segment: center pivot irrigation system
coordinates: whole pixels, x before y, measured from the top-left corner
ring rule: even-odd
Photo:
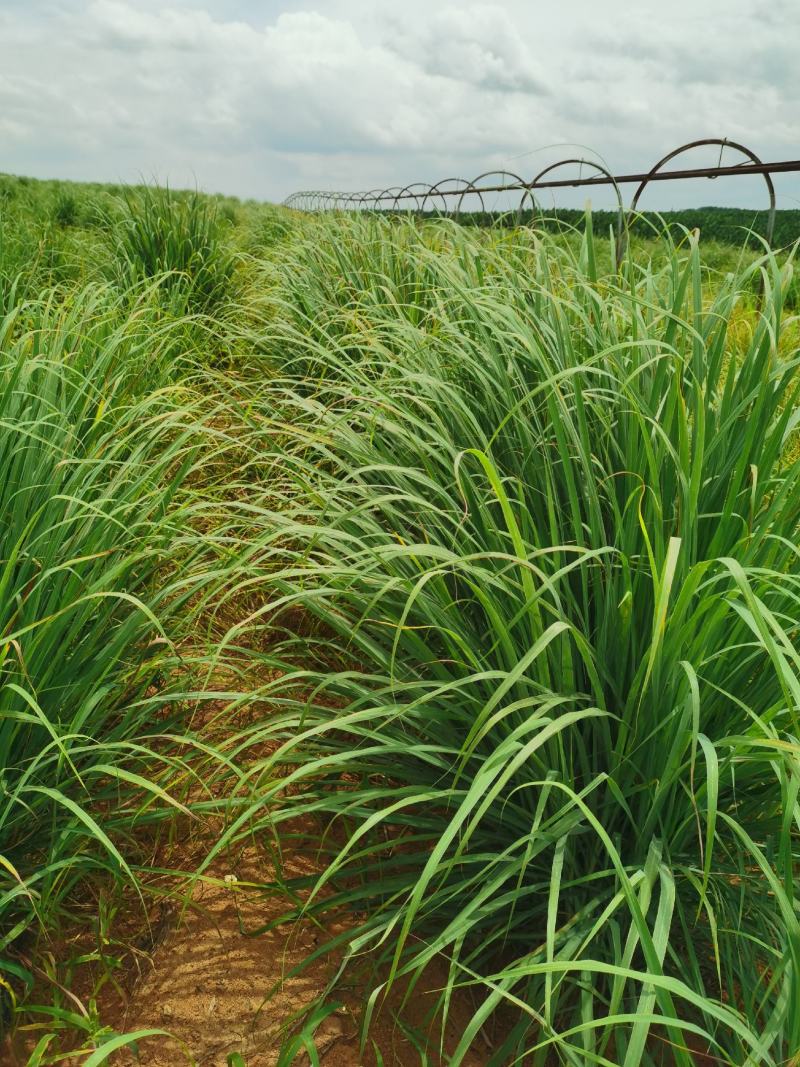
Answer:
[[[287,207],[307,211],[367,211],[431,213],[459,217],[467,196],[477,196],[481,213],[486,211],[484,196],[488,194],[519,194],[520,198],[516,212],[520,219],[524,210],[537,210],[535,192],[546,189],[586,187],[611,185],[615,190],[618,210],[618,257],[623,252],[626,211],[620,186],[628,184],[637,185],[627,213],[635,214],[641,196],[650,182],[729,176],[762,175],[768,192],[768,216],[765,236],[768,242],[772,242],[776,205],[776,196],[771,174],[800,171],[800,160],[764,162],[746,146],[726,139],[708,138],[683,144],[663,157],[648,172],[614,175],[596,161],[578,158],[564,159],[547,166],[530,180],[508,170],[487,171],[470,181],[459,177],[448,178],[433,184],[418,182],[406,186],[358,192],[304,191],[291,194],[284,203]],[[664,170],[665,165],[686,151],[707,146],[719,146],[719,161],[716,167]],[[561,168],[576,165],[593,169],[590,177],[557,178],[552,175]],[[745,157],[734,165],[722,166],[722,155],[727,148]]]

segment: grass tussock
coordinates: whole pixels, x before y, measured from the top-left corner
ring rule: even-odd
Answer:
[[[226,243],[223,231],[225,221],[214,202],[197,193],[179,196],[164,188],[151,186],[125,193],[123,210],[115,225],[117,258],[123,286],[135,285],[144,280],[159,279],[167,292],[184,300],[191,310],[211,311],[226,299],[234,265],[233,255]]]
[[[389,985],[418,978],[437,953],[451,962],[433,1023],[443,1029],[454,992],[470,986],[479,1006],[452,1062],[457,1064],[497,1010],[511,1023],[497,1033],[491,1063],[693,1064],[698,1050],[729,1064],[783,1064],[800,1045],[800,927],[796,881],[800,856],[800,660],[797,648],[799,465],[783,456],[796,422],[798,352],[785,350],[783,300],[792,269],[769,255],[706,291],[698,244],[668,253],[661,266],[629,264],[621,277],[600,274],[591,235],[575,254],[542,236],[495,242],[438,228],[432,241],[414,226],[325,221],[286,269],[279,312],[270,324],[277,350],[289,352],[284,375],[253,391],[251,407],[280,417],[251,418],[259,449],[273,460],[282,496],[261,511],[261,537],[242,548],[249,588],[259,582],[264,604],[247,625],[276,632],[296,609],[319,620],[316,635],[291,636],[263,657],[281,676],[265,690],[279,712],[252,740],[283,739],[260,769],[258,808],[241,815],[232,835],[269,809],[265,832],[301,814],[321,819],[326,872],[316,879],[276,880],[303,913],[351,912],[353,926],[334,943],[369,978],[365,1030]],[[757,272],[765,295],[747,336],[729,330]],[[242,520],[252,528],[258,508],[250,503]]]
[[[34,1030],[44,1031],[43,1050],[60,1030],[102,1044],[103,1024],[89,1013],[80,1014],[58,983],[58,966],[47,962],[61,931],[85,925],[86,886],[135,887],[155,828],[191,814],[182,799],[209,753],[198,750],[187,717],[199,653],[181,653],[215,581],[204,565],[202,541],[196,533],[206,507],[190,489],[200,470],[204,427],[201,412],[159,376],[159,350],[175,353],[175,342],[145,297],[132,309],[106,288],[75,292],[66,307],[54,293],[18,306],[0,322],[0,768],[0,976],[4,1029],[16,1008],[34,1012]],[[25,1006],[33,987],[46,1003]]]

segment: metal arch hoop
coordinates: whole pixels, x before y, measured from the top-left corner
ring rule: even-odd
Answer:
[[[392,205],[394,204],[395,200],[391,198],[396,198],[398,194],[402,191],[402,187],[397,186],[384,188],[375,201],[376,205],[380,204],[384,201],[392,200]],[[377,210],[388,210],[389,212],[393,210],[393,206],[388,209],[381,207]]]
[[[538,173],[531,182],[528,191],[532,192],[545,175],[560,167],[575,164],[590,166],[606,177],[615,191],[618,207],[617,236],[615,254],[617,270],[621,265],[625,249],[625,212],[621,192],[614,176],[605,166],[596,162],[579,158],[572,158],[559,161],[548,166]]]
[[[402,189],[395,198],[392,209],[394,211],[399,210],[398,203],[401,199],[413,199],[415,206],[413,210],[419,211],[419,194],[413,191],[417,187],[424,189],[430,188],[423,182],[413,182]]]
[[[481,207],[480,208],[482,214],[486,214],[486,208],[482,192],[476,185],[476,181],[480,179],[476,179],[467,183],[467,187],[462,191],[454,211],[454,218],[458,219],[460,216],[465,196],[471,193],[475,193],[479,198]]]
[[[527,185],[524,179],[519,175],[514,172],[502,169],[498,169],[485,172],[475,178],[470,184],[475,186],[484,179],[489,177],[500,176],[506,178],[510,178],[519,185],[523,187]],[[517,207],[517,224],[520,221],[522,206]],[[462,195],[461,200],[471,190],[467,189]],[[459,211],[461,202],[459,200]]]
[[[448,213],[446,196],[451,195],[456,195],[460,190],[443,191],[441,187],[454,182],[461,183],[462,187],[471,185],[467,180],[459,177],[451,177],[442,180],[431,186],[423,200],[421,211],[424,212],[429,198],[437,196],[441,199],[444,209],[444,214]]]
[[[731,141],[726,138],[706,138],[687,143],[673,150],[657,162],[638,186],[631,202],[630,213],[633,214],[636,210],[640,197],[655,174],[667,163],[680,154],[695,148],[715,145],[721,147],[720,156],[725,147],[736,150],[748,158],[757,165],[762,166],[763,162],[753,151],[740,143]],[[769,209],[766,238],[768,243],[772,244],[776,207],[776,196],[773,182],[770,174],[766,170],[763,174],[769,195]]]
[[[530,198],[532,216],[532,220],[535,219],[536,208],[538,207],[531,184],[526,182],[525,184],[526,188],[524,189],[517,211],[518,211],[518,218],[521,220],[525,207],[527,199]]]
[[[574,164],[590,166],[605,176],[614,189],[617,197],[619,211],[623,214],[624,208],[621,192],[614,175],[602,165],[593,161],[577,158],[571,158],[562,160],[552,164],[540,171],[529,184],[528,192],[532,192],[545,175],[563,166]]]
[[[378,196],[380,196],[381,190],[379,189],[372,189],[360,194],[360,203],[361,209],[364,209],[366,204],[367,209],[371,210],[375,208],[375,204]]]

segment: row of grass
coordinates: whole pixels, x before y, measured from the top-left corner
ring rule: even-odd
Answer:
[[[152,287],[120,294],[108,284],[18,301],[0,322],[0,989],[2,993],[0,1042],[19,1017],[36,1038],[31,1063],[58,1062],[58,1047],[103,1047],[106,1026],[63,988],[64,959],[58,946],[79,932],[99,938],[98,918],[85,909],[97,887],[137,886],[157,829],[189,815],[184,799],[207,755],[189,729],[190,696],[204,649],[195,642],[196,623],[216,585],[198,531],[207,506],[193,487],[205,475],[210,431],[185,388],[169,384],[173,360],[192,360],[190,323],[165,319],[159,295]]]
[[[51,184],[6,180],[0,182],[0,736],[2,740],[0,820],[0,1058],[23,1054],[6,1043],[19,1021],[32,1065],[55,1061],[78,1046],[97,1052],[112,1035],[101,1018],[69,989],[76,967],[65,944],[96,945],[102,983],[119,965],[106,939],[105,918],[86,907],[92,899],[108,899],[111,914],[129,888],[140,895],[139,914],[146,915],[143,874],[153,861],[154,834],[174,832],[175,819],[196,819],[198,802],[211,809],[200,770],[214,755],[190,730],[199,677],[208,680],[210,646],[201,634],[206,602],[224,579],[204,548],[214,464],[227,448],[208,404],[201,410],[190,379],[195,367],[225,352],[224,311],[236,290],[233,225],[218,201],[159,189],[100,189],[78,191]],[[247,220],[259,238],[268,212]]]
[[[800,1047],[800,746],[800,653],[797,643],[799,464],[791,454],[797,418],[797,325],[783,310],[793,264],[769,254],[709,286],[697,241],[667,247],[659,263],[628,261],[621,275],[599,269],[600,252],[589,231],[576,251],[540,233],[483,238],[452,226],[329,217],[292,242],[265,278],[264,326],[249,334],[256,354],[240,394],[242,430],[268,485],[239,484],[221,544],[239,539],[240,588],[263,604],[228,634],[227,645],[262,660],[274,679],[260,693],[275,709],[272,719],[230,743],[273,752],[251,770],[257,802],[242,806],[220,847],[261,827],[267,857],[275,828],[290,843],[297,816],[319,819],[323,875],[293,879],[278,864],[271,891],[287,893],[288,918],[350,915],[347,930],[316,951],[341,951],[367,988],[363,1041],[388,989],[402,979],[412,992],[435,955],[450,962],[431,1022],[433,1056],[443,1041],[452,997],[471,991],[475,1014],[449,1063],[460,1064],[483,1029],[498,1017],[490,1064],[693,1064],[699,1051],[725,1064],[785,1064]],[[264,382],[264,359],[279,368]]]
[[[112,281],[121,294],[145,281],[158,281],[164,302],[176,316],[184,312],[218,315],[241,288],[236,281],[237,256],[241,251],[261,252],[289,225],[286,215],[266,205],[243,204],[235,200],[147,185],[138,187],[82,186],[52,182],[31,182],[0,175],[0,294],[7,305],[12,283],[18,295],[30,299],[55,286],[74,286]]]

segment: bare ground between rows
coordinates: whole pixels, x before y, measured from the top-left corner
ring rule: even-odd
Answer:
[[[97,984],[97,968],[78,969],[70,992],[85,1003],[96,998],[96,1013],[103,1025],[120,1034],[157,1028],[170,1034],[140,1040],[136,1053],[123,1049],[108,1060],[112,1067],[182,1067],[226,1067],[230,1053],[240,1053],[247,1067],[274,1067],[297,1019],[325,994],[342,957],[322,956],[297,975],[288,976],[318,947],[344,931],[345,916],[324,915],[320,923],[309,919],[260,932],[289,909],[288,897],[267,887],[276,874],[267,848],[255,841],[220,855],[187,894],[187,880],[178,876],[146,878],[149,899],[155,901],[145,919],[138,894],[126,889],[110,932],[115,944],[126,946],[113,981]],[[434,961],[406,1003],[401,985],[390,992],[371,1027],[365,1052],[360,1051],[360,1020],[369,989],[345,982],[326,998],[343,1006],[321,1023],[313,1035],[319,1059],[327,1067],[416,1067],[423,1061],[404,1029],[423,1039],[429,1065],[447,1063],[474,1014],[475,1005],[467,990],[454,990],[445,1036],[425,1023],[436,992],[448,982],[445,961]],[[219,839],[223,823],[216,818],[200,825],[177,818],[168,842],[155,840],[150,857],[154,869],[189,872],[196,870]],[[319,848],[321,828],[313,819],[292,820],[291,833],[282,847],[282,874],[288,878],[320,873]],[[193,730],[211,744],[225,729],[225,715],[220,705],[208,705],[192,719]],[[42,1032],[37,1026],[32,1033],[18,1032],[14,1051],[0,1052],[0,1064],[23,1066]],[[60,947],[65,959],[91,949],[92,937],[78,929]],[[466,1067],[482,1067],[489,1055],[491,1038],[482,1038],[463,1062]],[[64,1067],[81,1067],[86,1052],[63,1059]],[[96,910],[95,898],[83,902],[84,911]],[[310,1060],[303,1052],[293,1061],[301,1067]],[[250,758],[264,757],[268,749],[263,747]],[[263,704],[257,715],[270,714]]]
[[[321,929],[309,922],[283,926],[251,937],[250,933],[280,916],[286,907],[285,900],[257,888],[265,873],[257,852],[251,849],[242,854],[234,868],[217,865],[211,870],[216,880],[198,884],[193,895],[193,907],[163,936],[125,1005],[109,1004],[102,1017],[119,1031],[167,1029],[174,1037],[157,1037],[140,1042],[138,1062],[130,1053],[120,1053],[114,1062],[120,1065],[145,1064],[149,1067],[170,1067],[193,1060],[200,1067],[225,1067],[229,1054],[239,1052],[249,1067],[273,1067],[278,1061],[288,1025],[325,993],[337,960],[316,960],[300,976],[287,977],[321,942],[341,932],[344,926],[331,921]],[[366,991],[351,987],[335,993],[344,1006],[320,1025],[313,1038],[321,1060],[327,1067],[370,1067],[377,1062],[371,1042],[363,1057],[359,1051],[359,1020]],[[419,992],[404,1006],[400,989],[391,994],[370,1034],[385,1064],[413,1067],[421,1059],[395,1018],[420,1030],[432,998]],[[430,1037],[429,1063],[442,1063],[455,1048],[475,1010],[470,998],[456,996],[445,1038],[444,1059],[437,1054],[438,1035]],[[287,875],[312,874],[315,865],[308,857],[286,857]],[[422,989],[435,990],[446,982],[446,967],[441,962],[430,967]],[[478,1067],[485,1062],[487,1048],[465,1060],[466,1067]],[[308,1057],[301,1053],[296,1063],[308,1063]]]
[[[189,907],[163,906],[156,941],[145,964],[137,961],[124,1002],[109,984],[98,1006],[102,1020],[120,1033],[149,1029],[169,1030],[171,1037],[156,1037],[139,1042],[138,1059],[126,1050],[111,1061],[114,1067],[174,1067],[189,1062],[201,1067],[226,1067],[230,1053],[240,1053],[248,1067],[274,1067],[298,1017],[325,995],[342,956],[323,956],[295,975],[289,976],[316,948],[343,932],[347,917],[325,914],[321,920],[281,924],[264,932],[263,928],[281,917],[290,905],[286,895],[264,887],[276,874],[268,847],[256,842],[230,849],[218,858],[192,890]],[[467,991],[455,991],[443,1043],[440,1030],[430,1033],[425,1018],[433,1003],[433,992],[447,984],[445,961],[434,961],[413,997],[405,1004],[402,985],[391,991],[371,1028],[366,1049],[361,1053],[360,1020],[369,989],[345,983],[327,997],[343,1006],[321,1023],[314,1033],[314,1043],[324,1067],[418,1067],[421,1055],[402,1029],[408,1028],[423,1036],[430,1065],[447,1063],[474,1014],[475,1004]],[[281,839],[281,876],[287,878],[312,875],[322,870],[319,854],[321,826],[311,817],[284,824]],[[167,867],[193,871],[216,843],[223,824],[215,822],[169,850]],[[210,703],[193,719],[193,728],[211,743],[228,728],[222,706]],[[237,716],[236,726],[270,715],[268,706],[257,705]],[[488,1044],[466,1058],[463,1067],[483,1067],[489,1050]],[[252,746],[247,763],[267,756],[273,744]],[[309,1064],[309,1056],[301,1053],[294,1063]]]

